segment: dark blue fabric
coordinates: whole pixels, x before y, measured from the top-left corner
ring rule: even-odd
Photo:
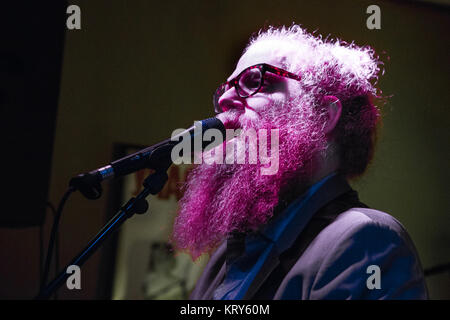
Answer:
[[[220,300],[242,299],[253,281],[272,251],[276,249],[275,246],[288,226],[296,216],[300,214],[304,216],[304,227],[314,213],[306,214],[303,209],[314,194],[324,185],[327,180],[336,175],[336,173],[332,173],[313,185],[300,197],[295,201],[282,213],[270,222],[261,230],[246,236],[244,241],[245,245],[244,252],[238,257],[233,257],[233,259],[227,259],[227,270],[225,278],[221,285],[214,292],[213,299]],[[296,231],[300,233],[302,229]]]
[[[428,295],[422,267],[415,246],[402,224],[388,213],[373,209],[361,204],[344,177],[337,174],[329,176],[311,188],[284,210],[280,208],[279,213],[257,232],[249,234],[233,234],[217,248],[210,259],[190,296],[192,300],[209,299],[286,299],[290,300],[353,299],[427,299]],[[369,288],[367,282],[370,275],[367,269],[373,265],[378,266],[381,271],[381,288]],[[324,227],[311,228],[316,223]],[[307,239],[303,242],[298,239]]]

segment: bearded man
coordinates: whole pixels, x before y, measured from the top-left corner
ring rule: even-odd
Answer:
[[[217,89],[214,98],[215,109],[226,128],[242,129],[242,134],[223,144],[228,145],[240,140],[248,130],[276,130],[279,155],[276,170],[269,174],[262,174],[260,169],[267,167],[267,162],[243,163],[201,164],[195,167],[188,178],[171,239],[177,249],[189,252],[194,259],[206,252],[213,253],[192,294],[190,299],[426,299],[428,295],[420,261],[413,243],[402,225],[387,213],[372,209],[359,201],[357,193],[349,186],[348,181],[363,174],[372,158],[380,112],[373,102],[381,100],[381,92],[375,87],[381,64],[371,47],[361,47],[336,40],[325,40],[308,33],[297,24],[290,27],[270,28],[252,38],[228,80]],[[237,152],[249,153],[249,147]]]

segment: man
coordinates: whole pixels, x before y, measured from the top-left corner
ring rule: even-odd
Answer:
[[[427,291],[420,262],[412,241],[400,223],[388,214],[369,208],[359,200],[356,192],[351,189],[347,181],[363,174],[373,155],[379,112],[373,102],[382,98],[375,85],[381,65],[372,49],[338,41],[326,41],[307,33],[299,26],[272,28],[260,33],[250,41],[228,81],[217,89],[214,102],[218,118],[224,122],[226,128],[249,130],[279,130],[279,162],[277,172],[264,176],[259,169],[267,165],[260,161],[256,164],[202,164],[192,169],[174,226],[173,241],[177,249],[187,251],[195,258],[205,252],[214,252],[191,295],[191,299],[427,299]],[[236,143],[242,134],[225,144]]]

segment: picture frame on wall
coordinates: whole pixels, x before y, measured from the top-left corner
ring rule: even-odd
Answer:
[[[207,256],[202,256],[194,262],[188,254],[180,252],[175,252],[169,240],[172,230],[173,223],[178,209],[178,201],[182,196],[181,184],[185,181],[191,165],[171,165],[167,173],[169,178],[160,194],[147,196],[149,208],[145,214],[135,214],[124,223],[104,250],[102,257],[101,280],[99,286],[99,297],[117,300],[172,300],[187,299],[207,262]],[[109,210],[112,214],[131,198],[137,195],[143,189],[142,184],[145,178],[151,173],[151,169],[144,169],[118,179],[111,185],[109,200]],[[114,144],[114,159],[126,156],[146,147],[144,146],[125,144]]]

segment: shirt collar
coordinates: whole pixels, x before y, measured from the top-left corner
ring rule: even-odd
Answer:
[[[301,209],[306,202],[331,178],[337,174],[335,171],[314,184],[305,192],[291,203],[288,207],[281,211],[279,215],[275,215],[271,220],[258,231],[248,233],[234,232],[229,235],[227,239],[226,259],[229,265],[245,252],[248,254],[252,254],[265,246],[264,243],[275,243],[279,241],[281,236],[289,224],[297,214],[301,214]],[[307,217],[305,220],[309,220]]]
[[[274,243],[278,241],[281,235],[286,228],[290,223],[296,214],[300,213],[302,207],[328,180],[337,174],[336,172],[333,172],[312,185],[308,190],[295,200],[284,210],[280,214],[273,217],[258,233],[268,240]]]

